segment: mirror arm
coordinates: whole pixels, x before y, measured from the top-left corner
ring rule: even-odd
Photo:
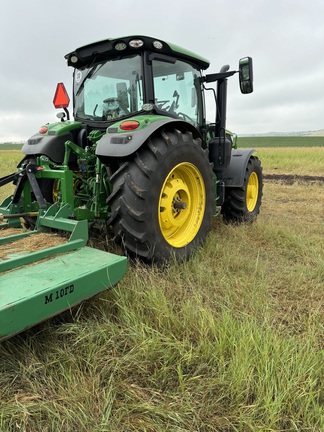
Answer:
[[[67,108],[63,108],[66,114],[67,118],[67,120],[70,120],[70,116],[69,112]]]
[[[237,71],[229,71],[227,72],[222,72],[211,74],[207,74],[206,76],[202,77],[202,82],[204,82],[208,83],[218,81],[229,77],[234,75],[234,74],[239,72]]]

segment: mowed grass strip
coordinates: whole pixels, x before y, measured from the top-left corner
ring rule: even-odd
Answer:
[[[165,268],[148,267],[132,262],[126,277],[112,290],[86,302],[71,311],[38,326],[0,345],[0,430],[65,431],[85,430],[98,431],[319,431],[324,429],[323,281],[324,277],[322,184],[292,184],[265,182],[263,203],[260,216],[255,224],[237,226],[225,225],[220,218],[216,219],[205,244],[189,261],[181,264],[171,263]],[[266,164],[265,173],[272,166]]]

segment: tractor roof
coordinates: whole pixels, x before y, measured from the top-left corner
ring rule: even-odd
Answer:
[[[157,39],[151,37],[135,35],[136,36],[129,36],[95,42],[76,49],[65,56],[69,66],[81,69],[95,63],[113,58],[135,54],[140,51],[147,51],[167,55],[187,61],[197,66],[201,69],[207,69],[210,64],[208,60],[199,55],[173,44]]]

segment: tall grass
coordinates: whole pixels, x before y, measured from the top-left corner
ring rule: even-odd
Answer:
[[[275,147],[271,148],[263,148],[263,147],[257,150],[257,155],[261,160],[267,174],[281,173],[290,174],[324,176],[324,147],[308,147],[284,148],[280,149]]]
[[[17,171],[17,165],[23,156],[20,150],[2,150],[0,145],[0,169],[1,175],[0,173],[0,178]],[[0,188],[0,205],[2,200],[13,193],[15,187],[11,184],[8,184]]]
[[[0,344],[0,431],[164,431],[180,432],[195,431],[324,431],[324,304],[323,209],[321,184],[285,184],[266,182],[260,217],[254,225],[226,226],[219,217],[214,220],[213,229],[202,248],[186,263],[172,263],[163,268],[150,267],[131,262],[128,273],[115,288],[88,301],[68,312]]]

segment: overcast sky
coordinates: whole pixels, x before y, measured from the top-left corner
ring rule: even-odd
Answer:
[[[232,69],[237,69],[239,57],[253,56],[254,68],[254,94],[242,95],[239,90],[237,75],[229,79],[227,127],[239,134],[313,130],[324,129],[324,0],[203,0],[192,2],[185,0],[92,0],[88,2],[81,0],[0,0],[0,19],[1,61],[0,74],[0,142],[24,140],[38,131],[41,124],[56,121],[56,112],[52,103],[57,82],[64,82],[71,96],[72,68],[67,67],[64,55],[82,45],[99,40],[134,34],[142,34],[171,42],[198,53],[210,60],[211,64],[208,73],[217,72],[225,64],[230,64]]]

